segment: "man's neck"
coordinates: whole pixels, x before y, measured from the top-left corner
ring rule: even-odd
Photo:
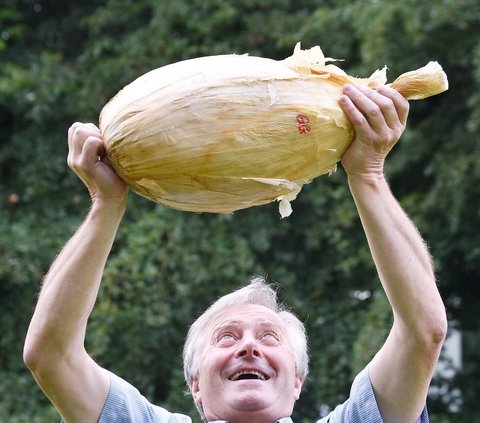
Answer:
[[[273,422],[265,422],[268,423],[293,423],[291,419],[291,417],[284,417],[286,418],[282,418]],[[213,420],[208,422],[209,423],[231,423],[225,420]],[[249,422],[245,422],[247,423],[251,423],[250,420]],[[240,423],[239,421],[238,423]]]

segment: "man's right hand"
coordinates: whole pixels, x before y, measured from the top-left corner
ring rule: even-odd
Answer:
[[[93,123],[82,123],[76,122],[69,128],[68,135],[68,143],[69,147],[68,162],[69,167],[77,174],[84,183],[88,189],[93,202],[101,200],[118,201],[126,201],[128,190],[126,183],[116,174],[105,155],[105,146],[99,129]]]

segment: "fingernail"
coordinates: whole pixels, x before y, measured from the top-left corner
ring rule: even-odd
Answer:
[[[353,86],[350,84],[348,83],[344,85],[343,90],[345,92],[351,92],[353,90]]]

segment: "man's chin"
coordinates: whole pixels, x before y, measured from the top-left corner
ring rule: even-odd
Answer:
[[[226,392],[225,392],[228,403],[233,410],[247,412],[258,412],[271,406],[274,400],[272,397],[271,392],[265,389],[265,386],[257,382],[258,383],[242,383],[234,386],[234,389],[230,389]]]
[[[274,422],[285,416],[277,416],[278,410],[274,410],[271,402],[262,401],[258,398],[249,398],[245,397],[235,399],[233,403],[231,403],[228,411],[222,419],[227,421],[230,423],[253,423]]]
[[[247,410],[254,409],[256,410],[271,403],[272,402],[267,400],[272,396],[268,389],[267,382],[255,380],[245,380],[240,382],[236,382],[233,386],[230,386],[229,393],[232,403],[236,404],[243,409]]]
[[[264,400],[266,398],[259,398],[258,392],[256,396],[253,392],[251,395],[245,393],[233,399],[233,408],[239,411],[250,412],[258,412],[263,409],[267,408],[270,403]]]
[[[290,407],[286,404],[279,404],[277,400],[280,393],[271,390],[271,386],[267,381],[247,380],[236,383],[231,383],[226,386],[222,393],[222,398],[215,398],[210,411],[217,411],[215,420],[225,420],[231,423],[243,422],[252,423],[270,421],[275,421],[288,415],[288,409],[293,409],[293,402]],[[216,407],[221,403],[225,405],[221,410]],[[279,417],[278,413],[282,413]]]

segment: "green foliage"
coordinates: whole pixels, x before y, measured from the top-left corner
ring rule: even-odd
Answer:
[[[363,323],[354,345],[352,363],[352,374],[355,375],[363,369],[368,364],[375,354],[381,347],[387,337],[390,328],[393,322],[393,318],[388,300],[383,291],[379,292],[375,292],[367,313],[365,314]]]
[[[352,75],[366,76],[387,64],[389,79],[437,59],[449,75],[450,91],[428,100],[412,103],[408,130],[390,158],[387,171],[392,188],[431,246],[441,291],[450,314],[463,333],[464,369],[451,381],[437,381],[449,391],[460,389],[464,403],[460,415],[451,412],[440,398],[431,398],[432,421],[469,423],[480,419],[476,404],[480,377],[476,359],[480,337],[476,314],[480,274],[480,239],[474,230],[480,224],[480,143],[480,6],[477,0],[412,1],[242,0],[162,0],[65,2],[56,0],[21,1],[5,0],[0,11],[0,304],[1,349],[0,422],[44,422],[54,420],[56,415],[22,364],[22,345],[41,280],[59,249],[79,224],[90,203],[84,186],[66,167],[66,132],[73,120],[96,121],[103,104],[124,85],[152,68],[195,56],[230,53],[259,55],[280,59],[290,55],[297,40],[306,48],[320,43],[327,56],[347,59],[339,64]],[[108,263],[100,296],[91,319],[87,340],[88,348],[100,363],[134,383],[155,403],[195,415],[191,399],[183,395],[184,385],[180,366],[182,341],[190,323],[213,299],[246,281],[251,274],[265,275],[280,284],[280,297],[297,311],[309,330],[312,361],[311,377],[296,407],[295,421],[311,421],[345,399],[354,373],[371,357],[390,325],[384,297],[376,295],[378,281],[342,170],[306,186],[293,204],[294,214],[280,221],[276,203],[223,216],[182,213],[155,205],[132,194],[127,213]]]

